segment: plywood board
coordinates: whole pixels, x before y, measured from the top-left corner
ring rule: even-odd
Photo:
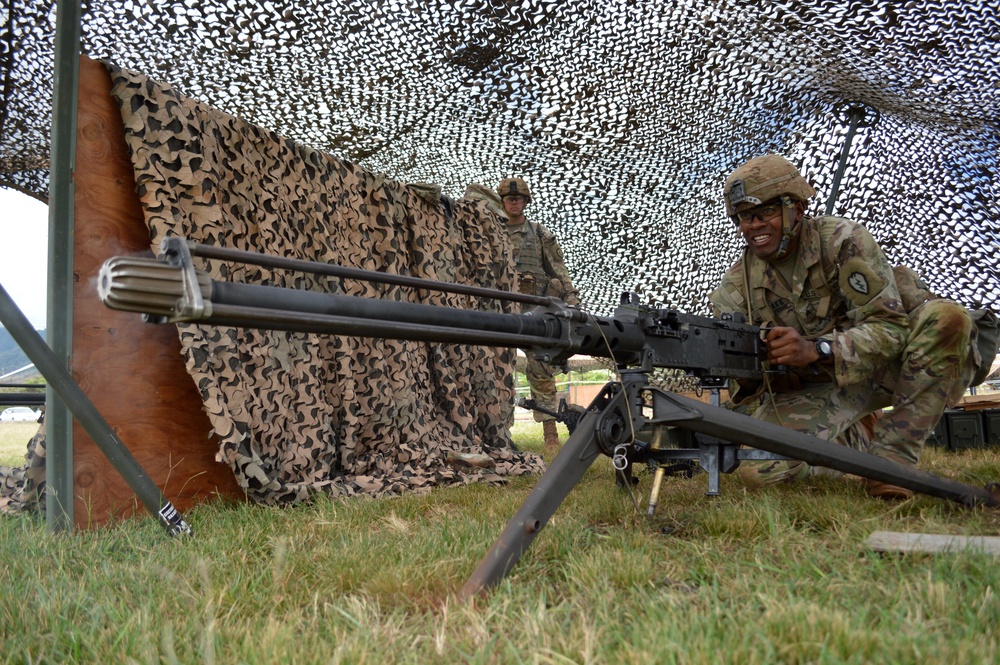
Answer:
[[[139,315],[109,310],[98,299],[96,281],[100,265],[111,256],[150,252],[150,241],[137,194],[119,109],[110,94],[111,79],[103,65],[86,58],[81,58],[75,181],[75,213],[72,375],[157,486],[182,514],[194,504],[220,496],[240,499],[244,496],[228,466],[215,461],[216,445],[195,384],[185,369],[175,326],[156,326],[144,323]],[[130,488],[78,423],[74,429],[75,525],[86,528],[142,510]]]
[[[988,394],[966,395],[959,399],[957,406],[967,411],[1000,408],[1000,393],[986,393]]]

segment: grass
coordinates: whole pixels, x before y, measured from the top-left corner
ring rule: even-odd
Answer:
[[[0,422],[0,466],[24,466],[28,440],[39,430],[39,424],[34,422]]]
[[[819,479],[797,486],[746,492],[735,477],[723,476],[721,497],[705,497],[705,476],[668,479],[655,517],[637,515],[627,494],[614,488],[609,460],[602,458],[590,469],[515,569],[492,593],[466,605],[453,597],[538,479],[515,479],[503,487],[472,486],[394,498],[327,501],[285,509],[207,503],[184,515],[195,530],[194,539],[170,540],[151,518],[137,518],[95,531],[51,536],[36,517],[0,518],[0,663],[650,663],[994,663],[1000,661],[1000,565],[982,553],[881,556],[865,550],[863,540],[875,530],[1000,535],[1000,510],[966,510],[929,496],[895,504],[869,499],[856,481]],[[1000,451],[969,451],[958,455],[929,449],[922,467],[966,481],[1000,480]],[[523,449],[542,450],[541,426],[519,422],[513,437]],[[652,477],[643,473],[636,497],[643,504]]]

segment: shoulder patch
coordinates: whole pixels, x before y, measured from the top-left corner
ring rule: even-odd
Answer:
[[[860,306],[867,304],[878,294],[882,291],[886,284],[885,278],[877,273],[862,257],[853,257],[842,265],[839,272],[839,285],[842,293],[855,305]]]

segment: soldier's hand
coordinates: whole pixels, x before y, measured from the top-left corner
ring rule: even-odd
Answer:
[[[805,367],[817,361],[819,357],[813,342],[804,339],[795,328],[785,327],[774,327],[769,330],[765,342],[767,346],[769,362],[793,367]]]

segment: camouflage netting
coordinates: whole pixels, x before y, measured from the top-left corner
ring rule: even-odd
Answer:
[[[17,467],[0,466],[0,513],[38,512],[44,515],[45,509],[46,462],[45,439],[45,428],[44,420],[35,434],[28,442],[25,457],[25,465]]]
[[[782,152],[803,168],[820,193],[813,210],[823,211],[848,129],[844,104],[859,103],[879,114],[877,125],[857,130],[834,212],[865,223],[895,262],[906,263],[927,277],[934,291],[973,306],[1000,306],[995,254],[1000,244],[1000,128],[1000,2],[853,0],[553,2],[546,0],[341,0],[337,2],[233,2],[226,0],[85,1],[82,50],[174,86],[181,92],[304,144],[401,181],[438,183],[454,198],[471,182],[495,183],[511,173],[526,177],[537,195],[528,215],[557,232],[586,306],[608,315],[621,290],[637,290],[647,299],[705,314],[707,294],[737,254],[737,239],[724,215],[720,194],[723,177],[744,159],[769,151]],[[10,0],[0,12],[0,63],[4,71],[0,134],[0,183],[45,195],[55,0]]]
[[[182,348],[220,442],[220,456],[252,499],[268,503],[295,503],[317,492],[334,495],[399,493],[544,470],[539,457],[514,450],[508,436],[513,417],[513,350],[195,325],[179,325]],[[434,188],[406,185],[288,140],[181,95],[138,74],[112,66],[112,92],[121,110],[138,189],[154,247],[163,236],[176,234],[205,244],[506,290],[512,283],[513,266],[504,222],[483,200],[461,199],[444,206]],[[498,301],[284,271],[214,261],[202,266],[214,279],[445,306],[502,311]],[[490,471],[460,463],[469,456],[486,454]]]

